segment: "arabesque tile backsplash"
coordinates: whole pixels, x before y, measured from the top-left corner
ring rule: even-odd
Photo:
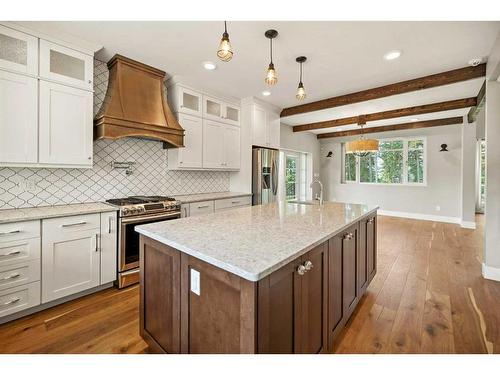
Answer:
[[[167,154],[160,142],[129,138],[114,141],[105,139],[94,142],[94,165],[92,169],[4,168],[0,168],[0,209],[16,208],[100,201],[112,198],[134,195],[169,195],[229,191],[229,172],[205,171],[172,171],[167,169]],[[100,108],[107,88],[108,72],[105,62],[94,60],[94,114]],[[111,169],[111,161],[134,161],[133,174],[126,176],[124,169]]]

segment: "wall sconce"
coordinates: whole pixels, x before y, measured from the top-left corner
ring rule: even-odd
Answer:
[[[326,156],[327,158],[331,158],[333,156],[333,152],[331,151],[330,150]]]
[[[446,148],[448,147],[447,144],[441,144],[440,148],[441,146],[440,152],[445,152],[450,151]]]

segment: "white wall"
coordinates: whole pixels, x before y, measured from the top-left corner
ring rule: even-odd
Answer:
[[[473,229],[475,228],[476,185],[477,140],[476,137],[476,123],[469,124],[467,121],[467,115],[464,118],[464,124],[462,127],[462,142],[461,165],[461,198],[462,202],[461,209],[461,222],[462,226]]]
[[[387,138],[415,136],[427,136],[427,186],[401,186],[354,184],[341,184],[341,143],[354,138],[347,137],[321,141],[322,153],[333,151],[333,158],[322,158],[321,169],[322,178],[326,183],[326,199],[357,203],[378,204],[381,210],[429,216],[437,220],[460,222],[461,213],[461,146],[461,125],[452,125],[423,129],[418,129],[386,133],[372,134],[379,139]],[[450,152],[439,152],[441,143],[446,143]],[[440,206],[440,211],[436,210],[436,206]]]
[[[313,176],[319,173],[319,178],[325,185],[325,181],[321,173],[321,160],[325,155],[320,154],[320,143],[315,135],[311,133],[294,133],[291,126],[281,124],[280,131],[280,148],[285,149],[310,153],[312,155],[313,163]],[[312,196],[319,192],[319,187],[315,186],[312,193]],[[307,185],[306,189],[310,189]]]

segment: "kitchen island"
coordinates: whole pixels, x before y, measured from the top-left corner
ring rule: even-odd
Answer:
[[[290,203],[280,202],[267,205],[248,207],[202,216],[144,225],[135,229],[141,234],[140,257],[141,280],[140,333],[153,351],[164,353],[319,353],[331,351],[338,336],[376,272],[376,206],[327,202],[321,206],[312,202]]]

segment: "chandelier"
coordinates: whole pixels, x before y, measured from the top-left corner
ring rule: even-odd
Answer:
[[[354,155],[362,157],[366,156],[373,152],[377,152],[379,148],[379,141],[376,139],[369,139],[364,137],[363,130],[364,125],[366,125],[366,119],[362,116],[358,116],[358,124],[361,128],[361,132],[360,139],[346,143],[346,153],[354,154]]]

